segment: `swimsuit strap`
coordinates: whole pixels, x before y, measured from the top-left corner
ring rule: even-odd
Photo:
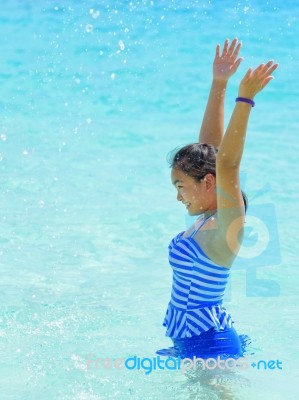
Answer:
[[[194,236],[205,223],[208,219],[212,217],[214,214],[211,215],[200,223],[198,228],[195,229],[190,236],[192,239]]]

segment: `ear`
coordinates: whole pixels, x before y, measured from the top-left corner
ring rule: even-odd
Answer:
[[[209,191],[214,191],[216,188],[216,179],[214,175],[210,173],[207,173],[204,178],[206,190]]]

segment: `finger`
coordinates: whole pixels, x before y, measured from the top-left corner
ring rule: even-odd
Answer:
[[[220,46],[218,43],[216,47],[216,52],[215,57],[218,58],[220,57]]]
[[[234,39],[231,44],[228,50],[227,55],[230,56],[231,56],[234,51],[235,46],[238,40],[239,39],[235,38]]]
[[[274,62],[271,62],[271,64],[268,63],[269,65],[267,69],[262,76],[262,78],[264,78],[268,76],[274,72],[277,68],[278,67],[278,63],[276,63],[272,65],[270,65]]]
[[[255,70],[256,71],[262,71],[264,69],[265,65],[264,63],[260,64]]]
[[[261,90],[264,89],[265,86],[273,79],[275,78],[272,76],[268,76],[270,77],[265,78],[261,85]]]
[[[238,44],[236,48],[232,54],[232,56],[234,59],[237,58],[239,52],[242,46],[242,42],[238,43]]]
[[[261,68],[262,72],[264,73],[272,66],[273,62],[272,60],[268,61],[266,64],[261,64],[260,67],[262,66],[261,65],[263,66],[263,68]]]
[[[266,78],[271,75],[274,70],[278,67],[278,65],[277,63],[273,64],[273,61],[269,61],[267,64],[263,65],[263,68],[258,69],[255,76],[262,81]]]
[[[251,76],[252,72],[252,68],[249,68],[246,73],[242,80],[242,82],[245,81]]]
[[[259,75],[261,77],[265,76],[265,77],[271,73],[270,70],[273,72],[272,69],[273,60],[271,60],[266,63],[267,64],[261,64],[255,69],[254,73],[255,75]],[[277,68],[276,66],[273,70]]]
[[[253,70],[253,74],[252,75],[256,77],[257,76],[259,76],[262,72],[263,74],[264,70],[265,64],[260,64],[257,68]]]
[[[236,60],[231,69],[231,72],[234,73],[238,68],[240,64],[243,60],[243,58],[238,58],[240,59]]]
[[[265,65],[265,67],[269,68],[274,62],[273,60],[269,60]]]
[[[230,39],[226,39],[224,45],[222,53],[222,58],[225,54],[226,56],[229,40]]]
[[[277,69],[279,65],[280,64],[276,63],[270,68],[271,73]]]

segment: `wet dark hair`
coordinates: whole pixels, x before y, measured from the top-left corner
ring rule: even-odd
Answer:
[[[205,175],[209,173],[216,177],[216,156],[219,148],[209,144],[199,143],[193,143],[185,146],[181,148],[177,148],[171,151],[168,155],[167,160],[171,168],[177,169],[183,172],[187,175],[193,178],[197,181],[201,181]],[[246,213],[248,206],[248,199],[246,194],[241,190],[242,194]]]

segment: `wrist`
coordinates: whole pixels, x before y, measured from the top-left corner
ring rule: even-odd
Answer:
[[[238,97],[246,98],[252,100],[253,102],[255,95],[256,94],[251,93],[247,93],[241,90],[239,90],[238,95]]]
[[[217,77],[213,77],[213,82],[214,84],[226,86],[228,82],[228,79],[224,78]]]
[[[213,79],[211,89],[212,87],[212,90],[217,92],[218,93],[225,94],[227,87],[227,81],[225,80],[221,80]]]
[[[239,96],[240,97],[237,97],[235,101],[238,103],[244,103],[251,106],[252,107],[256,106],[255,105],[255,103],[252,99],[248,98]]]

